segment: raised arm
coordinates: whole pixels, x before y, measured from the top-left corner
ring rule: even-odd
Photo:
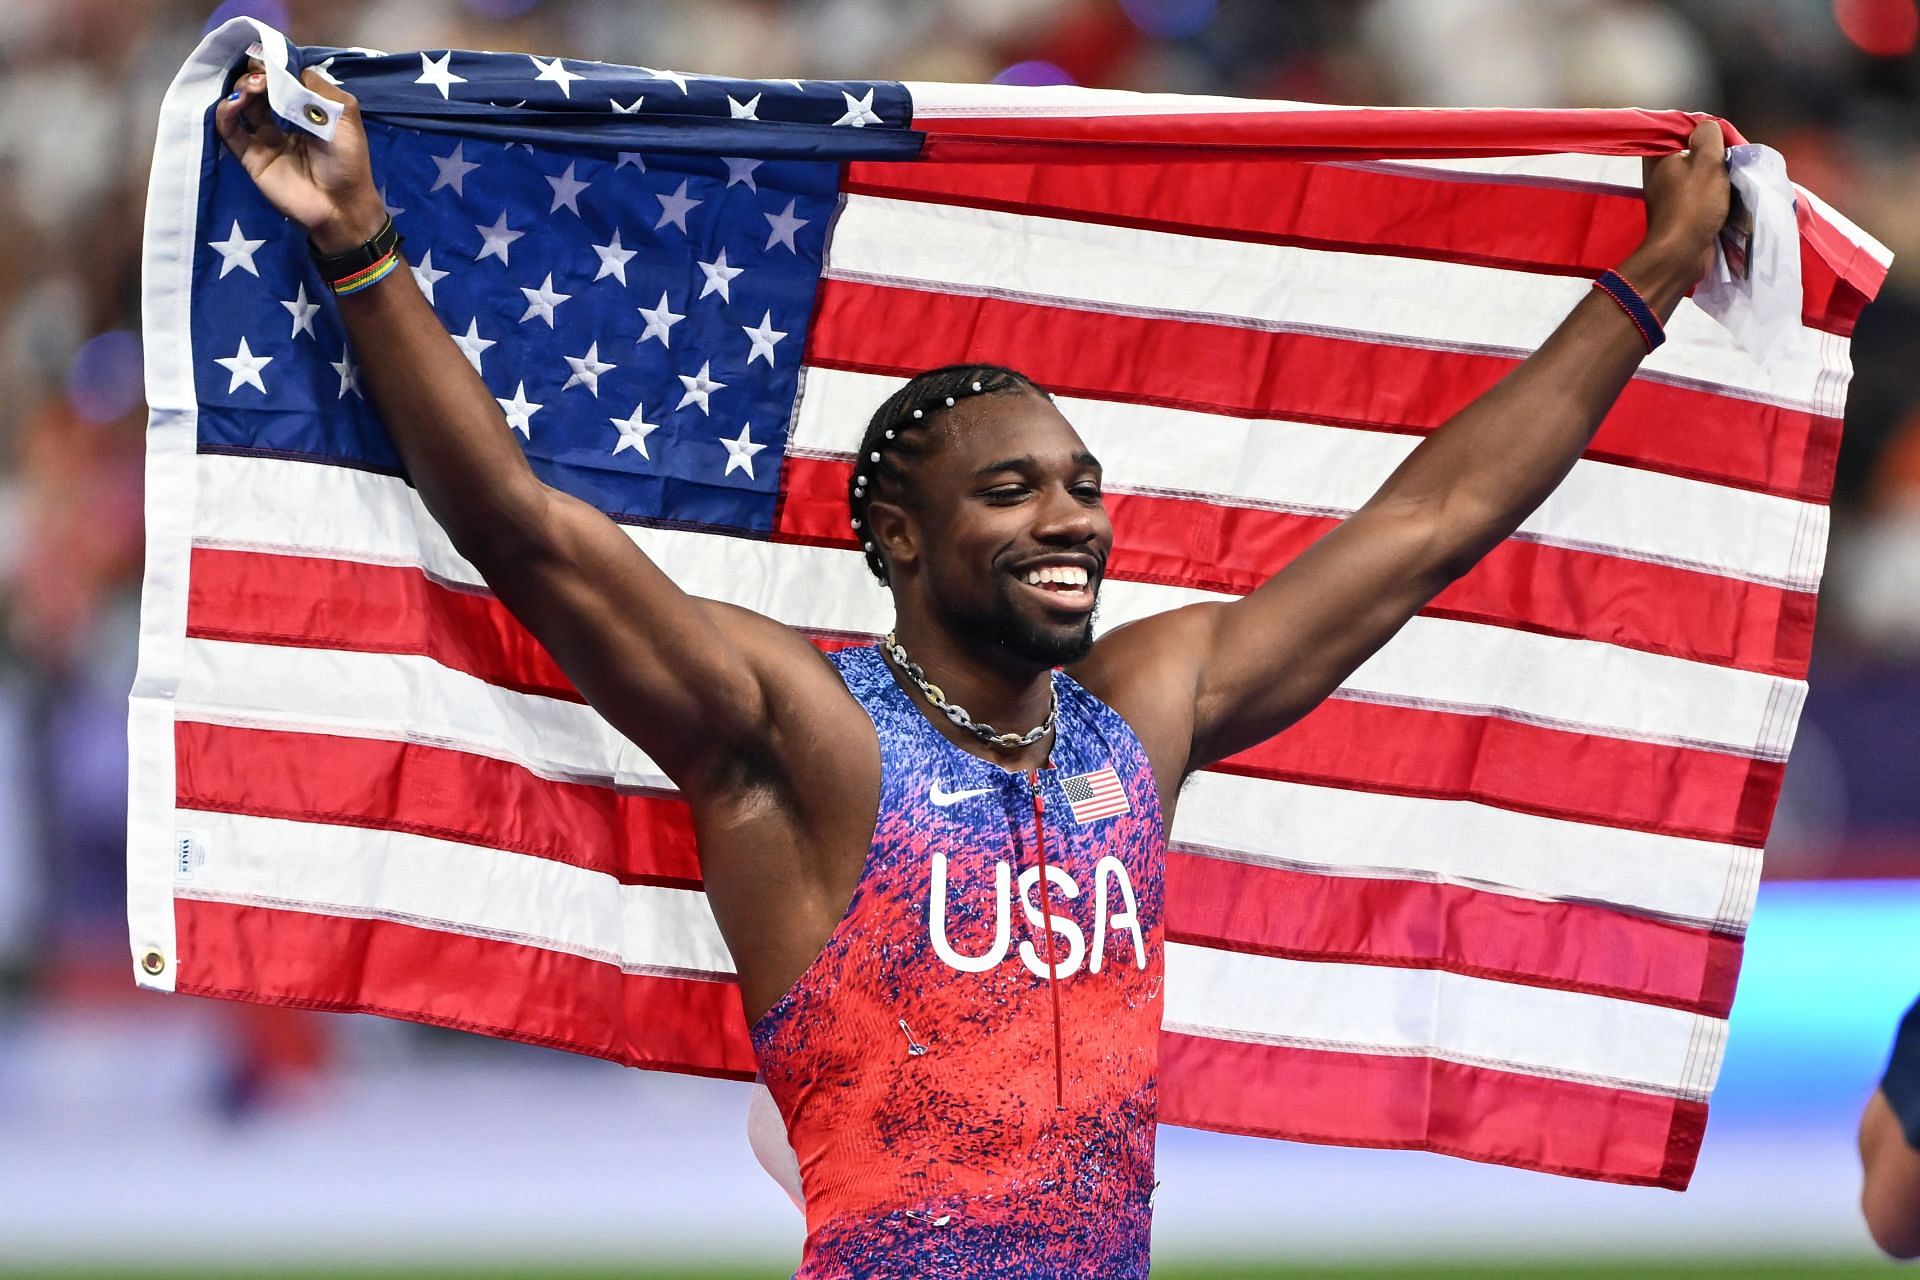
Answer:
[[[1436,431],[1407,457],[1365,505],[1258,589],[1236,602],[1188,607],[1123,628],[1104,640],[1094,660],[1115,686],[1131,689],[1127,708],[1168,754],[1195,769],[1273,736],[1317,705],[1438,593],[1517,529],[1569,472],[1647,350],[1637,327],[1614,301],[1594,289],[1529,359]],[[1697,127],[1686,151],[1646,164],[1645,195],[1649,223],[1646,238],[1620,268],[1664,322],[1703,273],[1729,206],[1723,142],[1717,123]],[[1120,673],[1152,670],[1152,680]]]
[[[800,635],[759,616],[683,593],[607,516],[537,480],[490,391],[456,347],[407,270],[394,270],[377,284],[339,299],[339,311],[372,399],[426,507],[505,605],[533,632],[595,708],[650,755],[683,789],[696,793],[748,751],[760,759],[781,751],[780,734],[794,719],[774,712],[811,701],[827,714],[858,712],[841,694],[840,683]],[[365,134],[352,96],[307,72],[307,87],[347,105],[332,143],[280,131],[264,103],[264,76],[248,73],[216,113],[216,129],[270,201],[305,228],[318,252],[332,256],[373,238],[387,216],[372,177]]]

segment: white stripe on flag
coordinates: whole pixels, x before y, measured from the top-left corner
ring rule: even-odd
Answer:
[[[1166,952],[1166,1029],[1183,1033],[1337,1051],[1424,1055],[1452,1061],[1703,1099],[1716,1076],[1725,1022],[1680,1010],[1587,994],[1487,980],[1442,971],[1297,961],[1169,943]]]
[[[703,891],[618,883],[612,876],[551,860],[409,833],[183,809],[176,814],[179,826],[201,833],[207,858],[175,887],[181,897],[384,920],[560,951],[618,966],[625,971],[732,979],[734,968]]]
[[[1430,880],[1542,900],[1609,903],[1687,922],[1741,927],[1750,917],[1761,857],[1759,849],[1551,818],[1460,800],[1438,800],[1202,772],[1185,787],[1170,838],[1174,846],[1218,850],[1251,861],[1327,874]]]

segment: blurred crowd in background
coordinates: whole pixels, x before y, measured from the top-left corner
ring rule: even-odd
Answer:
[[[248,0],[0,0],[0,512],[0,1023],[12,1008],[134,1001],[123,928],[124,715],[134,662],[141,563],[142,374],[139,329],[140,239],[153,125],[166,84],[207,26],[240,12],[264,18],[303,45],[518,50],[735,75],[1050,82],[1363,104],[1677,107],[1715,112],[1786,155],[1790,173],[1894,249],[1893,275],[1859,328],[1811,695],[1769,859],[1770,875],[1920,875],[1920,354],[1920,11],[1914,0],[414,0]],[[253,1023],[238,1078],[297,1066],[320,1051],[304,1020],[234,1012]]]

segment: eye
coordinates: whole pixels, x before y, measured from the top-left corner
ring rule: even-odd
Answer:
[[[1090,480],[1080,482],[1073,486],[1072,492],[1083,501],[1091,503],[1100,501],[1102,494],[1100,481]]]
[[[1003,505],[1019,501],[1030,492],[1025,486],[1008,484],[999,486],[983,491],[981,496],[991,503]]]

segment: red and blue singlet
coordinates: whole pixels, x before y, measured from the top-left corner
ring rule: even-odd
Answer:
[[[800,1280],[882,1277],[1146,1277],[1148,1269],[1162,979],[1163,826],[1155,784],[1139,741],[1121,717],[1061,672],[1053,674],[1060,708],[1048,769],[1013,774],[950,743],[907,698],[877,647],[836,653],[840,674],[875,722],[882,754],[881,798],[871,848],[846,913],[816,960],[750,1031],[759,1066],[800,1164],[808,1231]]]

